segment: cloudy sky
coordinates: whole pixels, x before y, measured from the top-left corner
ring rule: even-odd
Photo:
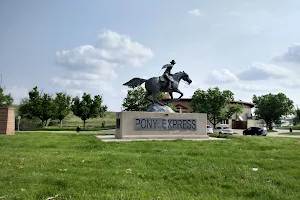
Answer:
[[[283,92],[296,103],[300,105],[299,89],[300,85],[300,0],[236,0],[218,1],[192,0],[186,1],[180,0],[122,0],[90,0],[86,1],[74,0],[51,0],[46,1],[34,0],[21,1],[17,0],[1,0],[0,5],[0,71],[2,77],[2,87],[14,97],[17,104],[21,98],[28,96],[28,91],[37,85],[41,91],[49,93],[66,92],[74,96],[84,92],[103,95],[104,102],[111,111],[119,111],[127,90],[122,84],[134,77],[150,77],[158,75],[162,66],[173,59],[177,62],[172,72],[185,70],[193,81],[192,85],[181,84],[180,88],[184,93],[184,97],[191,97],[196,88],[205,89],[216,86],[233,91],[237,100],[251,101],[253,94],[259,95]]]

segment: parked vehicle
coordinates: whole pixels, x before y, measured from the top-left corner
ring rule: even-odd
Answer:
[[[213,132],[213,128],[209,125],[207,125],[207,132],[208,134],[212,134]]]
[[[263,127],[251,127],[243,131],[243,135],[259,135],[266,136],[267,134],[267,130]]]
[[[218,128],[217,126],[215,130],[214,128],[214,133],[225,134],[233,134],[233,130],[228,126],[218,126]]]

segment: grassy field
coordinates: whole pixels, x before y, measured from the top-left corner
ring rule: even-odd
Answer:
[[[300,199],[300,139],[288,138],[231,136],[229,140],[193,141],[176,140],[172,141],[147,141],[107,143],[101,141],[92,134],[77,134],[49,132],[28,132],[11,136],[0,136],[0,149],[1,153],[0,162],[0,199],[43,199],[56,196],[55,200],[64,199],[197,199],[279,199]],[[257,167],[257,171],[252,169]]]
[[[286,132],[282,133],[278,133],[280,134],[287,135],[300,135],[300,132]]]
[[[80,118],[76,116],[71,112],[63,121],[63,127],[61,128],[58,120],[49,120],[48,126],[41,128],[42,127],[37,128],[38,124],[41,124],[41,121],[38,119],[33,120],[21,119],[21,124],[20,126],[21,130],[25,130],[29,129],[37,131],[43,130],[54,131],[64,131],[75,130],[77,126],[80,126],[83,130],[83,122]],[[115,128],[115,112],[107,112],[105,117],[101,118],[99,118],[101,117],[88,119],[86,122],[86,126],[85,131],[97,131],[107,129],[111,129]],[[11,107],[15,108],[15,116],[19,116],[18,109],[19,105],[14,105]],[[34,128],[25,128],[29,126]]]

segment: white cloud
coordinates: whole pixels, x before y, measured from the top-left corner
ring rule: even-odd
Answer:
[[[278,91],[278,88],[270,86],[264,85],[257,83],[253,84],[240,84],[234,85],[234,88],[244,92],[269,92]]]
[[[190,10],[189,9],[188,14],[196,16],[200,16],[203,15],[201,11],[198,9],[192,9],[194,10]]]
[[[101,80],[89,80],[71,79],[56,77],[51,79],[51,83],[57,85],[61,87],[67,88],[74,89],[78,90],[80,88],[91,89],[95,89],[106,92],[114,92],[114,89],[111,83]]]
[[[28,94],[29,90],[23,87],[15,86],[11,87],[10,87],[4,90],[4,94],[8,94],[10,93],[14,100],[15,101],[13,102],[18,104],[22,98],[28,97]]]
[[[255,35],[259,34],[262,28],[256,25],[253,25],[250,30],[253,35]]]
[[[289,47],[287,52],[282,55],[278,56],[273,59],[275,61],[279,61],[295,63],[300,63],[300,43],[296,43],[294,44]]]
[[[266,80],[272,78],[274,78],[281,79],[289,76],[294,73],[290,70],[286,68],[277,66],[275,65],[267,64],[256,62],[254,62],[250,67],[236,75],[241,80],[247,80],[251,81],[258,80]]]
[[[299,89],[300,87],[300,80],[282,80],[281,83],[282,86],[292,89]]]
[[[242,14],[240,12],[232,11],[228,13],[230,14],[228,15],[235,16],[240,16]]]
[[[115,32],[109,30],[104,32],[98,36],[98,41],[96,47],[99,51],[100,56],[110,62],[115,62],[121,64],[129,64],[137,67],[140,66],[149,59],[153,57],[154,55],[151,49],[145,47],[137,42],[132,41],[130,37],[125,35],[121,35]]]
[[[119,34],[109,30],[105,30],[99,35],[95,46],[89,45],[85,45],[74,48],[75,49],[60,51],[56,52],[56,64],[68,70],[67,75],[59,77],[52,78],[51,83],[71,89],[88,88],[98,89],[99,90],[108,92],[114,90],[110,81],[114,80],[119,77],[115,70],[118,68],[127,67],[131,66],[136,67],[141,67],[143,64],[154,56],[152,50],[131,39],[129,36]]]
[[[232,73],[227,69],[222,69],[220,70],[212,70],[208,75],[206,81],[205,79],[205,83],[210,84],[230,83],[232,83],[238,81],[238,78]]]
[[[115,69],[116,67],[120,67],[123,65],[130,65],[138,67],[154,56],[152,50],[145,47],[137,42],[131,40],[129,36],[119,34],[110,30],[102,32],[98,37],[97,45],[93,46],[89,45],[85,45],[77,47],[71,50],[67,50],[61,51],[56,52],[56,63],[61,66],[71,71],[77,71],[95,74],[107,79],[116,78],[117,76]]]

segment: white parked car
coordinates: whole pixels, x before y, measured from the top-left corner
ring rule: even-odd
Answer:
[[[215,130],[214,128],[214,133],[225,134],[233,134],[233,130],[228,126],[218,126],[218,128],[217,126]]]
[[[213,128],[209,125],[207,125],[207,132],[208,134],[212,134],[213,132]]]

